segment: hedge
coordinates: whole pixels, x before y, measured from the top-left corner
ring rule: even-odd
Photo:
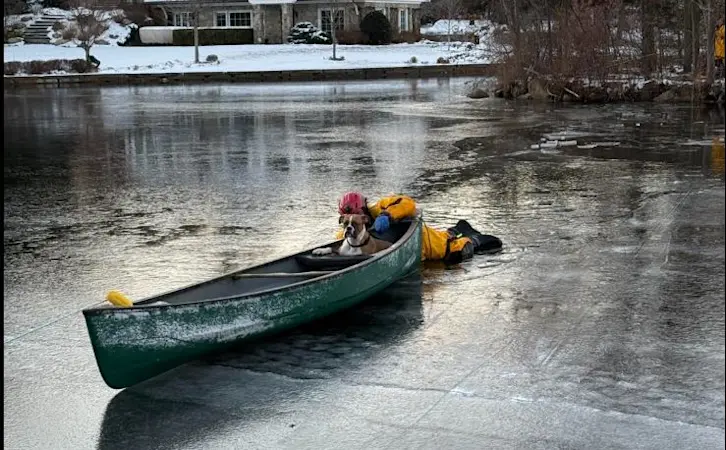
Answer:
[[[33,75],[44,74],[49,74],[53,72],[80,73],[96,72],[95,67],[84,59],[76,59],[72,60],[48,60],[44,61],[38,60],[20,62],[14,61],[4,63],[4,75],[8,75],[29,74]]]
[[[223,45],[246,44],[254,44],[254,35],[252,29],[237,29],[233,28],[223,29],[201,28],[198,30],[199,36],[199,45]],[[194,45],[194,29],[175,29],[173,32],[173,45],[186,46]]]

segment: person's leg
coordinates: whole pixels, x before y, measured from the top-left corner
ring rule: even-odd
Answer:
[[[461,262],[473,258],[475,248],[473,243],[468,237],[461,237],[461,238],[450,240],[448,243],[448,250],[443,260],[447,264],[451,265],[460,263]]]
[[[491,252],[500,250],[502,248],[503,244],[501,240],[495,236],[483,234],[476,230],[465,220],[459,220],[455,226],[447,230],[452,238],[464,236],[470,239],[474,248],[474,252]]]

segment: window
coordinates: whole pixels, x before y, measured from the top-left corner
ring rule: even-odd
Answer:
[[[251,14],[248,12],[233,12],[229,14],[230,26],[235,27],[251,27]]]
[[[409,9],[407,8],[403,8],[398,10],[399,16],[399,31],[409,31]]]
[[[252,16],[251,12],[235,11],[237,12],[217,12],[215,15],[215,23],[217,27],[229,27],[252,28]]]
[[[324,32],[328,33],[332,33],[333,27],[333,23],[334,21],[335,30],[340,31],[344,30],[344,9],[321,9],[319,12],[320,29]]]
[[[192,13],[188,12],[175,12],[173,15],[173,26],[187,27],[192,26]]]
[[[215,25],[218,27],[226,27],[227,25],[227,14],[222,12],[223,13],[217,12],[215,16],[216,17],[215,21]]]

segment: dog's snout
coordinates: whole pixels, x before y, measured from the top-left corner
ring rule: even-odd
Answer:
[[[348,225],[346,228],[346,232],[352,234],[356,231],[352,225]]]

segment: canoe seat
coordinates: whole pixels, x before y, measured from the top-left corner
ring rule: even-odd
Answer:
[[[308,254],[298,255],[296,257],[297,262],[302,266],[311,270],[341,270],[369,259],[371,256],[366,255],[354,256],[341,256],[337,255],[315,256]]]

